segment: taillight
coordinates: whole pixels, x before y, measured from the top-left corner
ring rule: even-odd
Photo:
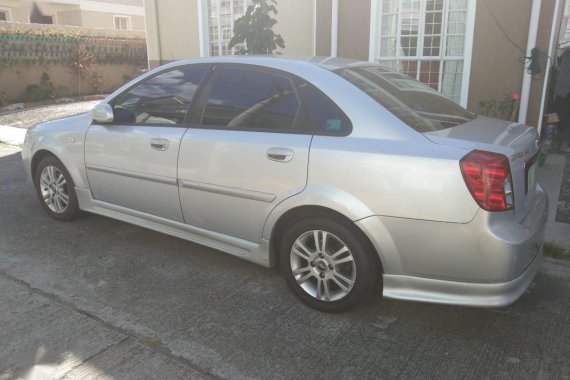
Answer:
[[[503,211],[512,209],[514,204],[513,195],[513,188],[509,162],[507,157],[501,154],[490,152],[474,150],[460,160],[460,165],[465,182],[475,200],[481,208],[487,211]]]

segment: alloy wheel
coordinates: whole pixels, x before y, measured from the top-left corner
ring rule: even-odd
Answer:
[[[40,177],[40,189],[43,200],[49,209],[55,213],[61,214],[65,212],[69,204],[69,191],[65,177],[61,171],[56,166],[47,166],[43,168]]]
[[[356,267],[353,255],[348,247],[340,238],[329,232],[321,230],[312,230],[304,233],[295,240],[290,253],[290,262],[292,273],[299,286],[308,294],[321,301],[337,301],[347,296],[353,288],[356,278]]]

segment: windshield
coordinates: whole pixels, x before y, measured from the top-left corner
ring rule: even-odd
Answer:
[[[476,118],[475,114],[469,112],[451,100],[429,87],[405,75],[388,68],[380,66],[361,66],[341,69],[334,71],[339,75],[363,91],[392,113],[411,127],[420,132],[438,131],[468,122]]]

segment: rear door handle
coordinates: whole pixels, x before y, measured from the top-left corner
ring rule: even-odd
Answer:
[[[154,138],[150,140],[150,144],[151,148],[156,149],[154,150],[164,151],[168,149],[169,143],[168,139],[160,138]]]
[[[268,159],[273,160],[271,161],[285,162],[289,162],[293,159],[294,152],[292,149],[280,147],[272,147],[268,149],[266,154]]]

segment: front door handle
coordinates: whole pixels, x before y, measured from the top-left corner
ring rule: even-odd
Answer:
[[[151,148],[156,149],[154,150],[164,151],[168,149],[169,143],[168,139],[160,138],[154,138],[150,140],[150,144]]]
[[[283,162],[289,162],[293,159],[294,152],[292,149],[280,147],[272,147],[267,150],[267,158],[274,161]]]

